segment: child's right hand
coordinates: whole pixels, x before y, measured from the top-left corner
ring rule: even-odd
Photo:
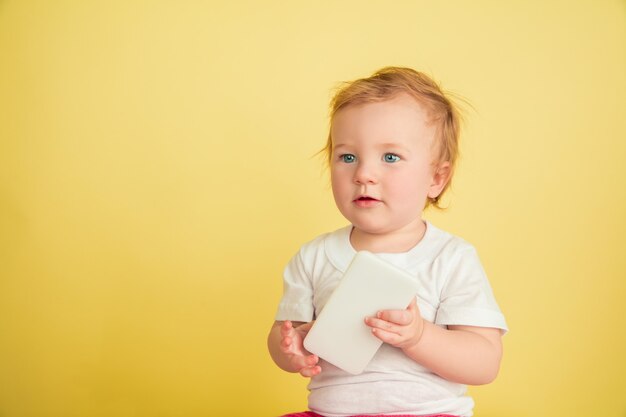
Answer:
[[[311,377],[317,375],[321,372],[321,368],[318,364],[319,358],[304,349],[303,342],[306,335],[312,326],[314,322],[305,323],[295,327],[291,321],[284,321],[281,326],[280,330],[281,336],[280,349],[287,357],[290,364],[295,372],[299,372],[303,377]]]

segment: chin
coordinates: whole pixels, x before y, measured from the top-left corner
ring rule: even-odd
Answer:
[[[352,225],[356,228],[366,233],[376,235],[380,235],[389,234],[397,232],[405,233],[409,231],[414,227],[413,222],[401,223],[385,223],[369,221],[358,221],[358,219],[354,219],[354,221],[351,221]],[[419,223],[423,222],[422,218]]]
[[[363,232],[376,235],[379,234],[385,234],[390,232],[391,228],[387,227],[383,225],[369,224],[362,222],[352,222],[352,225],[357,229]]]

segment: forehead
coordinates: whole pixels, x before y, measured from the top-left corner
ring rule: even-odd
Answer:
[[[353,104],[348,105],[336,112],[331,121],[331,135],[335,144],[341,142],[363,137],[374,137],[386,140],[407,140],[424,138],[429,139],[434,136],[434,125],[430,122],[428,113],[425,107],[410,95],[403,93],[382,101]]]

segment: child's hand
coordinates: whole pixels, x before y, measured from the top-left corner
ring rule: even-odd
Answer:
[[[406,310],[386,310],[378,312],[376,317],[367,317],[364,322],[372,328],[372,333],[378,338],[384,342],[396,347],[403,349],[409,348],[416,345],[421,338],[424,327],[424,324],[415,297]]]
[[[303,345],[303,341],[306,335],[312,326],[313,322],[303,324],[294,328],[291,321],[285,321],[281,326],[281,339],[280,348],[282,352],[286,354],[291,365],[295,371],[300,373],[303,377],[311,377],[317,375],[321,372],[321,368],[318,364],[319,358],[305,350]]]

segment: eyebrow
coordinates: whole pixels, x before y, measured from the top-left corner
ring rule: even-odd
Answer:
[[[332,150],[334,152],[339,149],[346,148],[347,148],[351,145],[345,144],[336,144],[338,145],[333,145]]]
[[[391,142],[386,142],[378,145],[376,146],[379,148],[388,148],[397,149],[409,152],[409,149],[403,145],[397,143]],[[334,145],[332,149],[339,149],[345,147],[350,147],[351,145],[343,143],[338,144]]]
[[[382,148],[388,148],[397,149],[401,150],[405,152],[409,152],[409,149],[403,145],[393,142],[386,142],[381,144],[377,147]]]

